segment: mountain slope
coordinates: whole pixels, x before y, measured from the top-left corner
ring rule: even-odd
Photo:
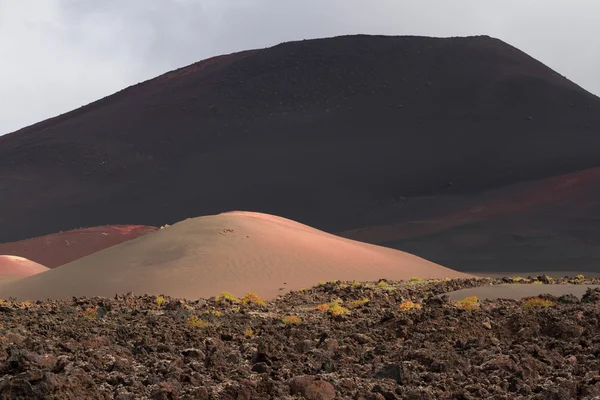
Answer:
[[[0,241],[11,241],[79,227],[112,224],[140,224],[157,226],[200,215],[213,214],[234,209],[247,209],[289,217],[332,233],[408,220],[426,220],[485,191],[596,167],[600,165],[600,100],[524,53],[496,39],[485,37],[451,38],[350,36],[286,43],[268,49],[254,50],[206,60],[135,86],[67,114],[0,138],[0,209],[12,211],[0,214]],[[420,256],[434,250],[425,243]],[[404,200],[413,204],[408,213]]]

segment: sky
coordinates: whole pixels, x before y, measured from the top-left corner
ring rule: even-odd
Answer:
[[[85,105],[134,84],[209,57],[248,49],[269,47],[287,41],[351,34],[415,35],[446,37],[452,36],[489,35],[500,39],[522,50],[596,95],[600,95],[600,27],[597,17],[600,13],[600,1],[596,0],[409,0],[101,0],[0,0],[0,135],[7,133]]]

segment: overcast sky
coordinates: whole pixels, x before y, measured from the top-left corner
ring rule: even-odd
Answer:
[[[503,40],[536,58],[594,94],[600,95],[600,0],[469,0],[388,0],[54,0],[0,0],[0,134],[7,133],[86,104],[131,85],[208,57],[253,48],[267,47],[286,41],[357,33],[397,35],[458,36],[487,34]]]

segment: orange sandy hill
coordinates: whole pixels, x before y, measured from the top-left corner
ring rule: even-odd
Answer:
[[[0,288],[0,294],[5,297],[12,296],[22,299],[68,298],[72,296],[112,296],[118,293],[161,294],[187,298],[210,297],[227,290],[238,296],[253,291],[266,298],[273,298],[286,291],[315,285],[318,281],[341,280],[376,280],[380,278],[399,280],[416,276],[431,278],[462,277],[466,275],[403,252],[338,237],[281,217],[251,212],[230,212],[222,214],[185,220],[151,235],[146,235],[99,252],[37,276],[6,284]]]
[[[112,225],[72,230],[9,243],[0,243],[0,254],[12,254],[27,258],[50,268],[54,268],[107,248],[155,231],[159,228],[149,226],[133,225]]]
[[[18,279],[30,276],[47,271],[50,270],[49,269],[35,262],[22,257],[10,255],[0,255],[0,282]]]

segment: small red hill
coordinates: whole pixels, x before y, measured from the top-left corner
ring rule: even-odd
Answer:
[[[0,254],[11,254],[32,260],[49,268],[54,268],[107,248],[155,231],[159,228],[149,226],[131,225],[114,225],[77,229],[9,243],[0,243]]]
[[[15,280],[48,271],[49,269],[37,263],[22,257],[10,255],[0,255],[0,282]]]

